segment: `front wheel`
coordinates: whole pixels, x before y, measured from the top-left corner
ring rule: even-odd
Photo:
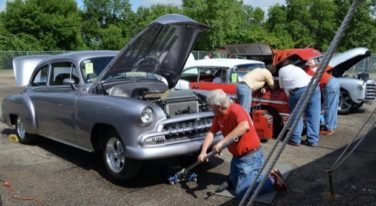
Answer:
[[[32,142],[33,138],[31,134],[27,133],[25,128],[24,126],[24,122],[22,118],[23,117],[18,116],[16,122],[16,130],[18,138],[18,141],[23,144],[30,144]]]
[[[352,110],[356,110],[360,108],[363,104],[365,102],[362,102],[358,103],[354,103],[352,106]]]
[[[137,175],[141,167],[140,161],[130,159],[125,156],[125,148],[123,143],[116,132],[111,131],[107,134],[105,143],[103,146],[103,159],[106,170],[114,181],[121,181],[132,178]]]
[[[341,89],[340,93],[338,109],[338,113],[341,114],[348,114],[351,110],[353,106],[354,102],[352,100],[348,91],[344,90]]]

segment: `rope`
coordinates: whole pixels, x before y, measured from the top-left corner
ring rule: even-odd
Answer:
[[[331,198],[335,198],[335,196],[333,184],[333,179],[332,177],[335,170],[348,158],[363,141],[365,139],[366,135],[365,135],[359,139],[359,140],[351,150],[346,156],[344,156],[347,151],[350,147],[350,145],[352,145],[359,136],[360,133],[376,111],[376,107],[373,112],[370,115],[368,119],[364,122],[362,126],[358,131],[353,140],[349,143],[348,143],[346,147],[339,157],[337,159],[333,165],[328,169],[326,171],[328,175],[329,186]],[[375,121],[370,128],[367,133],[368,135],[370,131],[376,124],[376,121]]]
[[[313,94],[313,92],[316,88],[324,72],[340,41],[343,38],[345,30],[351,20],[355,10],[357,6],[361,0],[354,0],[348,12],[336,33],[331,43],[327,53],[324,56],[323,62],[320,66],[319,70],[315,73],[304,92],[302,96],[304,98],[300,98],[298,102],[286,124],[278,136],[274,145],[271,151],[268,155],[260,170],[257,175],[253,180],[242,199],[239,205],[243,206],[245,202],[248,198],[250,194],[261,174],[264,170],[271,157],[275,151],[281,139],[286,132],[287,128],[291,127],[289,131],[284,139],[281,147],[277,150],[277,154],[268,168],[267,169],[265,174],[269,174],[277,161],[296,127],[303,113],[307,106],[309,101]],[[259,184],[253,193],[247,205],[251,205],[269,177],[266,175]]]

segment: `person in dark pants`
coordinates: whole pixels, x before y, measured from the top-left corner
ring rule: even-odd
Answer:
[[[228,146],[228,149],[233,156],[230,167],[229,184],[233,187],[236,198],[242,198],[250,185],[257,175],[262,165],[264,160],[259,138],[249,114],[240,105],[230,102],[223,90],[218,89],[210,92],[208,96],[208,103],[211,107],[215,115],[210,131],[206,135],[198,160],[202,162],[205,160],[209,146],[212,144],[214,136],[218,131],[221,131],[224,137],[223,139],[213,146],[213,150],[220,152],[223,145],[234,138],[239,137],[238,141]],[[262,192],[269,192],[274,189],[285,190],[287,186],[283,179],[279,170],[275,169],[270,175],[261,191]],[[261,174],[259,180],[261,180],[262,176]]]

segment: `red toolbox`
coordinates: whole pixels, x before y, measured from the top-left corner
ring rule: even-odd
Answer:
[[[269,139],[273,138],[273,120],[272,116],[268,114],[267,110],[254,110],[252,114],[252,117],[256,131],[260,139]]]

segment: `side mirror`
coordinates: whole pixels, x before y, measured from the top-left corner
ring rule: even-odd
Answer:
[[[75,81],[75,80],[70,78],[67,78],[63,79],[63,85],[69,85],[73,88],[71,89],[76,89],[75,85],[74,87]]]

